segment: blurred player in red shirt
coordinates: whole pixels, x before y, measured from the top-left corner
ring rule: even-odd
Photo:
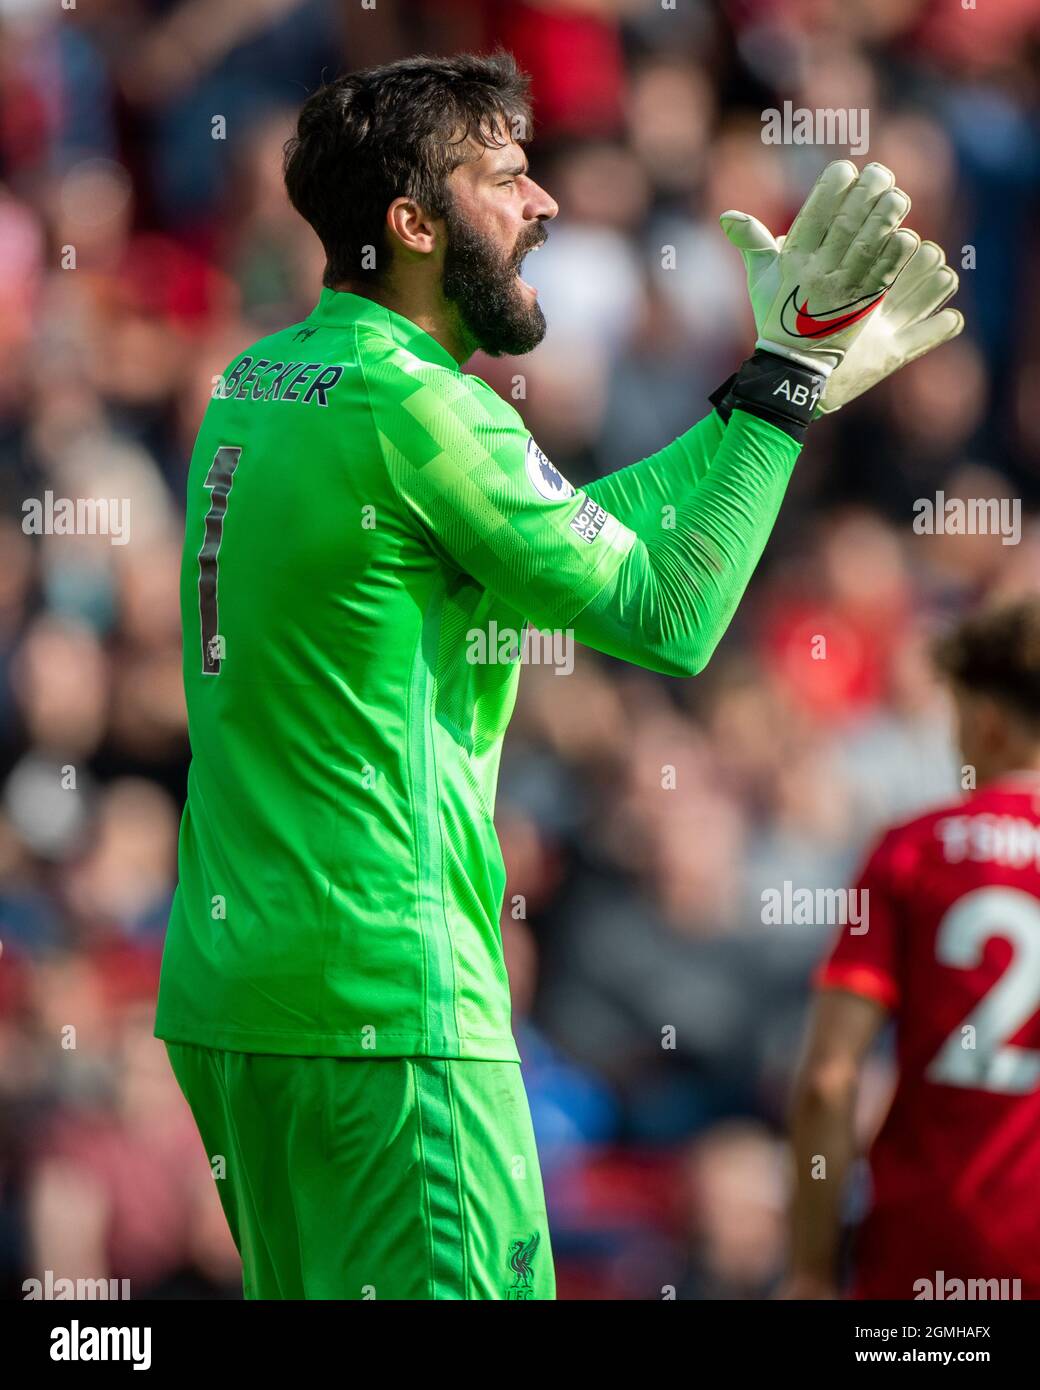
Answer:
[[[870,1150],[873,1207],[858,1235],[852,1296],[870,1299],[1040,1297],[1040,600],[1033,598],[973,615],[941,643],[937,659],[955,697],[961,752],[978,788],[964,799],[887,832],[870,857],[857,886],[868,891],[866,929],[846,925],[816,978],[818,994],[794,1103],[792,1140],[796,1175],[789,1298],[836,1297],[844,1178],[856,1154],[854,1110],[863,1066],[876,1035],[890,1017],[896,1025],[898,1081],[891,1108]]]

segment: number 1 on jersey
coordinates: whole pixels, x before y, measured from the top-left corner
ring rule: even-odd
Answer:
[[[201,623],[202,673],[206,675],[220,674],[224,648],[219,630],[217,593],[218,585],[218,560],[229,496],[235,471],[242,451],[240,446],[221,446],[217,451],[204,483],[204,487],[211,490],[211,503],[206,515],[204,541],[198,557],[199,567],[199,606]]]

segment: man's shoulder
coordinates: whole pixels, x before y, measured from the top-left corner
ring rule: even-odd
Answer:
[[[875,873],[880,872],[896,878],[910,877],[921,862],[939,843],[939,829],[948,816],[963,813],[964,803],[963,797],[943,802],[916,816],[890,825],[879,835],[868,858],[868,865]]]
[[[415,352],[405,343],[371,323],[357,323],[353,330],[358,361],[369,378],[385,385],[399,385],[402,390],[407,390],[410,382],[418,380],[427,381],[445,390],[461,374],[450,365],[431,361]]]
[[[266,334],[239,348],[228,361],[224,374],[225,376],[247,357],[253,362],[267,361],[272,363],[279,358],[291,355],[290,347],[295,342],[300,350],[298,355],[302,355],[304,344],[314,331],[305,319]]]
[[[877,840],[866,865],[875,877],[882,876],[894,885],[902,885],[915,892],[921,883],[921,874],[931,868],[957,865],[988,857],[991,849],[998,853],[1005,840],[1012,844],[1017,836],[1032,843],[1040,839],[1040,817],[1035,806],[1022,796],[1014,797],[1004,788],[982,788],[944,801],[924,813],[888,827]],[[1029,857],[1036,859],[1040,854],[1034,847]]]
[[[372,330],[358,327],[359,358],[372,408],[377,412],[387,407],[405,404],[410,415],[428,424],[440,420],[468,427],[495,425],[500,428],[523,429],[523,421],[517,410],[482,379],[473,374],[431,361],[410,351],[407,347]]]
[[[214,380],[210,407],[219,407],[228,402],[282,402],[294,404],[300,401],[327,406],[348,369],[347,360],[341,352],[315,341],[315,328],[305,319],[259,338],[240,348]]]

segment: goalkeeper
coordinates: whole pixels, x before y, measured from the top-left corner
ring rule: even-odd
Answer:
[[[531,125],[525,80],[507,55],[411,60],[337,79],[306,101],[284,163],[289,198],[323,241],[326,285],[309,317],[248,347],[228,368],[202,423],[190,466],[181,586],[185,680],[192,759],[156,1023],[209,1155],[250,1298],[533,1299],[555,1294],[545,1204],[510,1016],[499,923],[506,874],[492,823],[499,756],[520,676],[517,660],[472,661],[474,634],[537,624],[654,671],[688,677],[701,671],[728,624],[767,541],[810,423],[960,326],[954,311],[935,314],[957,280],[901,223],[910,205],[885,168],[837,162],[825,170],[783,243],[741,213],[724,223],[746,258],[759,341],[702,421],[656,455],[576,492],[542,453],[513,408],[461,366],[474,351],[513,355],[532,350],[546,330],[535,292],[518,274],[558,207],[529,176],[522,143]]]

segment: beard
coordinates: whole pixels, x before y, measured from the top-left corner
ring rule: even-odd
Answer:
[[[540,222],[521,238],[511,254],[504,256],[490,239],[478,232],[451,207],[445,214],[447,236],[442,285],[444,296],[457,309],[464,331],[477,346],[490,356],[513,356],[528,353],[541,342],[546,332],[546,319],[537,301],[528,302],[517,279],[518,267],[527,253],[547,238]]]

